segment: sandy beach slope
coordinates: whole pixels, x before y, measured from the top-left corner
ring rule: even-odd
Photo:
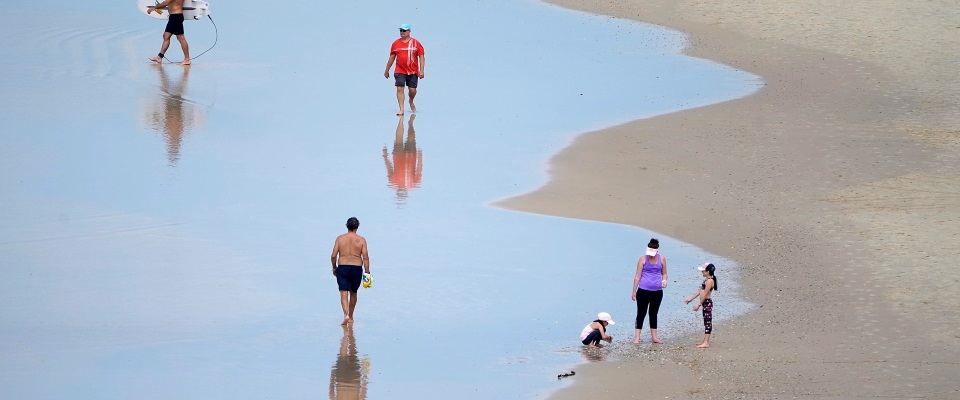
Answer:
[[[580,367],[572,386],[553,395],[556,399],[689,397],[704,398],[960,398],[960,303],[957,261],[960,255],[960,45],[960,9],[955,1],[807,1],[803,2],[622,0],[551,0],[562,7],[653,23],[687,32],[691,38],[690,55],[715,60],[764,77],[765,88],[746,98],[635,122],[584,135],[550,161],[551,180],[537,191],[500,202],[500,206],[530,212],[642,226],[684,240],[741,263],[745,293],[759,308],[747,316],[716,326],[710,350],[693,349],[701,334],[651,348],[648,336],[638,349],[622,340],[608,349],[619,360]],[[624,302],[632,279],[632,266],[623,266]],[[719,291],[715,313],[722,313],[722,295]]]

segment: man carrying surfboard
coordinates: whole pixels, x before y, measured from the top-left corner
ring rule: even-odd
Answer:
[[[184,59],[179,65],[191,65],[191,60],[189,54],[189,47],[185,35],[184,29],[183,0],[166,0],[147,10],[147,13],[156,12],[161,15],[165,7],[170,14],[163,37],[163,41],[160,52],[157,56],[149,58],[152,62],[163,63],[164,55],[170,44],[171,35],[175,35],[181,46],[184,55]]]
[[[392,64],[396,61],[396,67],[394,73],[397,100],[399,107],[398,115],[404,115],[404,87],[408,87],[410,110],[416,112],[414,101],[417,92],[418,80],[424,78],[424,68],[425,64],[424,49],[420,42],[410,36],[410,24],[403,24],[399,26],[400,38],[393,42],[384,73],[384,78],[389,78],[389,71]]]

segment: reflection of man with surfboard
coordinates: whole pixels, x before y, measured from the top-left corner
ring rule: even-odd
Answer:
[[[400,38],[393,42],[383,77],[389,78],[389,69],[396,60],[396,67],[394,73],[396,92],[399,108],[397,115],[404,115],[404,87],[408,87],[410,110],[416,113],[416,107],[414,103],[414,98],[417,92],[418,80],[424,78],[424,68],[425,64],[424,49],[420,42],[410,36],[410,24],[403,24],[399,27]]]
[[[171,35],[175,35],[181,46],[184,55],[184,59],[179,65],[191,65],[191,60],[189,54],[189,47],[185,37],[184,27],[183,24],[185,19],[183,13],[183,0],[166,0],[147,10],[148,15],[152,12],[156,12],[158,15],[163,13],[165,7],[169,13],[169,17],[163,37],[163,41],[160,52],[156,57],[151,57],[150,60],[159,63],[163,63],[164,55],[170,44]]]

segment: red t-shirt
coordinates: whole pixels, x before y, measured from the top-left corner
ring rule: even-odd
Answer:
[[[390,54],[396,56],[396,62],[395,73],[408,74],[419,74],[419,56],[424,55],[424,49],[421,43],[412,37],[408,42],[404,43],[401,39],[398,39],[392,44]]]
[[[405,189],[416,188],[420,186],[422,179],[422,165],[420,162],[420,157],[418,153],[414,151],[404,151],[393,153],[393,170],[388,170],[389,186],[399,189]]]

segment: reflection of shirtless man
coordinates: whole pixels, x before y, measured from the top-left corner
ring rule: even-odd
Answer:
[[[333,249],[331,256],[334,277],[336,277],[340,293],[342,307],[344,315],[343,325],[353,322],[353,316],[357,301],[357,292],[360,286],[363,272],[370,273],[370,263],[366,240],[356,233],[360,223],[356,217],[350,217],[346,224],[348,232],[337,237]]]
[[[147,10],[147,13],[155,12],[162,14],[163,8],[167,8],[170,14],[163,37],[163,41],[160,52],[156,57],[151,57],[150,60],[160,64],[164,58],[164,54],[169,47],[171,35],[176,35],[182,49],[184,55],[184,59],[179,65],[191,65],[191,60],[189,54],[189,47],[184,34],[184,29],[183,0],[166,0]]]

